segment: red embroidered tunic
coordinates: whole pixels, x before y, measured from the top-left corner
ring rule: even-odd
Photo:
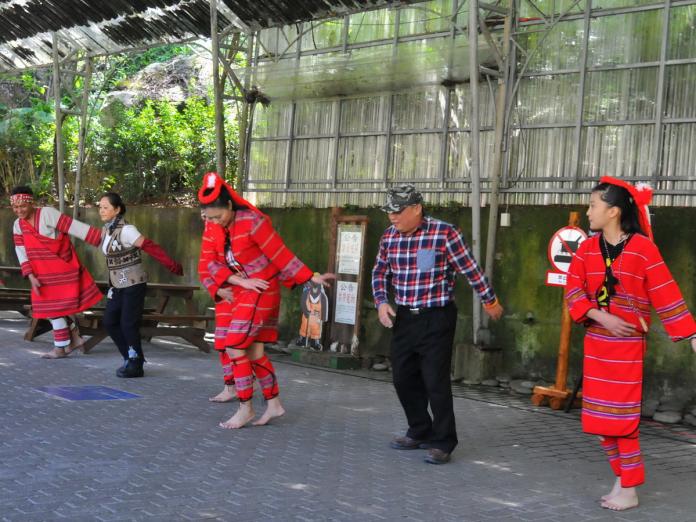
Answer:
[[[671,339],[676,342],[696,334],[696,323],[689,311],[678,287],[654,243],[644,236],[635,234],[630,237],[622,252],[611,265],[618,282],[615,295],[611,296],[608,312],[618,316],[635,326],[635,333],[629,337],[616,337],[586,316],[591,308],[598,308],[597,295],[605,280],[605,261],[600,248],[601,234],[582,242],[571,264],[566,287],[566,297],[572,319],[587,326],[584,344],[583,392],[582,426],[585,432],[601,435],[622,437],[634,434],[640,421],[645,337],[638,316],[642,317],[646,324],[650,325],[650,305],[654,307]]]
[[[309,280],[313,274],[286,246],[272,226],[269,218],[263,214],[250,210],[237,210],[233,222],[227,229],[207,221],[202,240],[199,267],[199,276],[202,283],[216,302],[216,316],[215,349],[222,350],[229,348],[244,349],[254,342],[274,342],[278,337],[277,326],[280,299],[279,282],[289,287],[302,284]],[[257,278],[269,281],[270,285],[266,290],[260,293],[227,283],[231,275],[249,278]],[[222,287],[231,287],[233,294],[232,302],[223,301],[216,293]],[[226,252],[227,235],[231,252]]]
[[[103,297],[88,271],[83,267],[68,236],[71,235],[98,247],[102,238],[100,230],[73,219],[51,207],[35,208],[32,223],[20,218],[16,220],[13,229],[15,248],[21,267],[23,275],[34,274],[41,284],[39,292],[31,291],[32,309],[32,316],[36,318],[55,318],[77,313],[93,306]]]

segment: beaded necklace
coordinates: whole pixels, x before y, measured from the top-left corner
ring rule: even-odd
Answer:
[[[623,252],[627,243],[631,236],[631,234],[627,234],[622,237],[615,247],[623,243],[623,245],[620,251],[614,259],[611,258],[609,246],[603,233],[602,235],[602,239],[607,255],[605,262],[608,280],[609,275],[615,279],[615,285],[623,287],[618,274],[622,274],[621,267],[623,256]],[[642,328],[644,333],[648,333],[648,325],[637,309],[628,291],[624,288],[625,296],[633,312],[637,318]],[[618,260],[618,266],[615,275],[612,267],[615,260]],[[607,294],[609,294],[608,289],[607,290]]]
[[[617,244],[610,247],[603,233],[602,235],[602,243],[604,248],[602,254],[605,266],[605,276],[604,285],[599,290],[597,296],[598,303],[603,307],[609,307],[611,295],[616,294],[615,289],[619,281],[612,268],[613,263],[618,259],[618,273],[621,269],[622,258],[621,254],[628,236],[624,235]]]

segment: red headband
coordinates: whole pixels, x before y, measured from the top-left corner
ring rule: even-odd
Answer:
[[[19,193],[21,194],[10,195],[10,201],[11,205],[19,204],[24,203],[33,203],[34,199],[32,194]]]
[[[648,237],[653,241],[653,237],[648,206],[652,200],[653,190],[648,184],[640,183],[633,185],[623,180],[609,176],[604,176],[600,178],[600,183],[611,184],[623,188],[629,192],[638,209],[639,224]]]
[[[209,172],[204,175],[203,183],[198,192],[198,199],[200,203],[204,205],[212,203],[218,198],[223,187],[227,190],[235,206],[242,208],[247,208],[262,215],[262,212],[249,202],[243,198],[226,183],[224,179],[215,172]]]

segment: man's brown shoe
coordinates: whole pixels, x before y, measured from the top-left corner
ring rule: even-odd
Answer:
[[[411,450],[420,449],[421,445],[424,441],[413,439],[407,436],[402,436],[400,437],[396,437],[390,442],[390,446],[392,449],[403,450]]]
[[[451,453],[447,453],[442,450],[435,448],[430,448],[424,460],[428,463],[437,465],[449,463]]]

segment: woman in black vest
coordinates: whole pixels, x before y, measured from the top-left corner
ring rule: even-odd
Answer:
[[[182,265],[171,259],[162,247],[141,235],[135,226],[128,224],[123,218],[126,212],[126,207],[119,195],[109,191],[100,198],[99,213],[104,225],[101,250],[105,254],[109,276],[109,288],[103,324],[124,358],[124,364],[117,370],[116,375],[121,378],[142,377],[144,358],[141,343],[140,326],[143,313],[147,282],[147,274],[142,266],[141,250],[147,253],[175,275],[183,276]]]

